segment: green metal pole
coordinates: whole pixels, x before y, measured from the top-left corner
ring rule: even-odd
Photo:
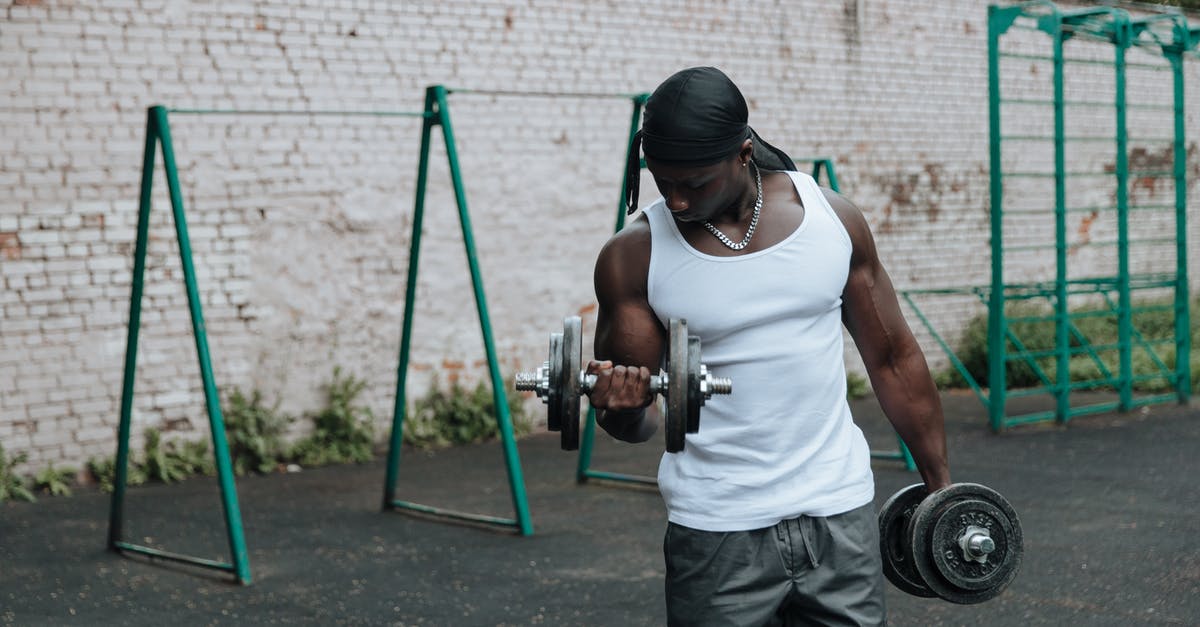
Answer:
[[[1065,152],[1065,140],[1064,47],[1063,32],[1060,23],[1053,37],[1055,156],[1055,256],[1056,260],[1055,293],[1055,330],[1056,372],[1053,389],[1055,400],[1055,419],[1061,423],[1068,422],[1070,415],[1070,367],[1068,282],[1066,177]]]
[[[213,375],[205,327],[187,230],[184,208],[165,107],[157,106],[152,109],[161,139],[165,171],[169,189],[195,341],[209,419],[230,547],[236,575],[242,584],[250,584],[251,578],[235,484],[218,394]]]
[[[158,133],[154,109],[148,109],[147,118],[134,262],[131,280],[132,284],[120,414],[117,439],[117,449],[110,510],[108,547],[115,551],[123,535],[123,508],[128,475],[129,445],[132,407],[136,372],[137,351],[144,280],[144,272],[147,253],[150,208]]]
[[[503,380],[497,358],[484,291],[484,287],[475,247],[468,209],[446,97],[446,89],[442,86],[434,86],[434,95],[436,99],[457,203],[465,248],[473,285],[476,303],[492,381],[493,397],[502,438],[514,508],[521,534],[527,536],[532,535],[533,531],[517,449]]]
[[[1184,81],[1182,52],[1172,52],[1167,55],[1172,67],[1174,86],[1174,163],[1176,230],[1176,272],[1175,295],[1176,389],[1179,403],[1186,404],[1190,401],[1191,383],[1190,355],[1191,351],[1190,301],[1190,287],[1188,279],[1187,248],[1187,160]]]
[[[584,483],[588,480],[596,427],[596,417],[595,410],[589,405],[584,426],[577,466],[576,479],[578,483]],[[632,148],[632,141],[640,126],[642,113],[645,104],[650,94],[639,94],[632,98],[632,108],[628,138],[626,144],[627,150],[625,160],[622,165],[627,164]],[[625,180],[625,170],[623,166],[621,193],[617,208],[614,230],[615,234],[623,229],[626,215],[626,196],[628,189],[629,181]],[[637,482],[644,482],[644,478],[639,478]]]
[[[1002,22],[998,17],[998,7],[992,5],[988,7],[989,25],[988,41],[989,93],[989,129],[991,264],[991,288],[988,303],[989,420],[992,431],[1003,430],[1006,411],[1006,379],[1005,338],[1006,332],[1003,263],[1003,169],[1001,147],[1000,82],[999,69],[999,36],[1003,31]]]
[[[1129,255],[1128,143],[1127,132],[1126,85],[1126,53],[1131,41],[1131,30],[1128,19],[1119,14],[1114,17],[1116,133],[1116,155],[1118,243],[1118,289],[1119,297],[1118,320],[1119,368],[1119,411],[1128,411],[1132,406],[1132,324]]]
[[[426,95],[419,161],[410,244],[401,342],[397,374],[397,384],[382,506],[383,511],[392,510],[401,452],[403,425],[406,413],[406,383],[411,344],[411,335],[415,304],[419,256],[432,129],[439,121],[435,113],[436,103],[432,88],[428,88]]]

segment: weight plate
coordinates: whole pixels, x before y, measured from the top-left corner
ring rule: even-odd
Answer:
[[[688,364],[687,355],[688,347],[687,322],[682,319],[671,319],[669,331],[669,351],[667,367],[668,378],[667,395],[666,436],[666,450],[672,454],[684,450],[687,422],[688,387]]]
[[[549,345],[549,385],[546,402],[548,408],[547,427],[549,431],[560,431],[562,422],[562,408],[561,397],[563,389],[562,375],[563,371],[562,362],[562,333],[551,333]]]
[[[915,568],[912,550],[911,536],[907,533],[909,523],[914,512],[928,493],[923,484],[918,483],[902,489],[889,498],[882,507],[878,516],[880,539],[880,545],[883,561],[883,571],[888,580],[899,589],[909,594],[925,598],[937,596],[926,584]]]
[[[689,336],[687,360],[688,366],[688,385],[687,392],[688,396],[686,433],[698,433],[700,417],[700,410],[705,401],[701,388],[701,355],[700,340],[699,336]]]
[[[993,503],[976,499],[965,499],[948,505],[936,522],[931,537],[931,551],[938,573],[954,588],[973,592],[994,589],[1002,589],[1011,579],[1019,560],[1013,559],[1013,528],[1010,517]],[[986,530],[994,548],[982,561],[969,559],[965,549],[961,543],[968,531]]]
[[[575,450],[579,449],[580,429],[580,405],[581,387],[580,378],[582,354],[582,336],[581,319],[577,315],[565,318],[562,344],[563,354],[563,378],[564,382],[562,398],[563,404],[561,438],[561,449],[566,450]]]
[[[953,603],[972,604],[986,601],[1000,594],[1015,577],[1023,555],[1023,538],[1019,520],[1011,504],[995,491],[979,484],[963,483],[952,485],[936,492],[925,499],[914,513],[911,526],[915,565],[926,584],[940,597]],[[986,529],[995,547],[983,563],[967,560],[960,542],[970,527]]]

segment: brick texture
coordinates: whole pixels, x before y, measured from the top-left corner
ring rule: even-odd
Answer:
[[[31,468],[112,454],[119,411],[147,106],[288,111],[293,114],[171,115],[171,127],[215,376],[222,390],[259,388],[293,414],[315,409],[335,364],[369,381],[368,399],[383,427],[392,410],[421,125],[412,117],[294,114],[306,111],[418,111],[428,84],[476,89],[625,94],[644,92],[681,67],[711,63],[728,72],[751,101],[751,122],[763,137],[797,156],[833,157],[843,191],[866,212],[895,283],[902,288],[981,285],[989,279],[986,3],[904,0],[807,3],[673,0],[661,2],[559,0],[533,3],[451,0],[439,2],[122,0],[99,3],[27,0],[0,9],[0,438],[7,450],[29,452]],[[450,104],[496,345],[505,371],[535,367],[544,357],[546,334],[571,313],[593,322],[592,263],[615,220],[630,110],[627,98],[515,97],[458,93]],[[207,425],[175,232],[160,158],[155,180],[134,408],[135,434],[150,425],[204,438]],[[409,399],[455,376],[474,382],[487,371],[441,136],[435,138],[423,235]],[[1114,223],[1103,211],[1070,214],[1072,268],[1080,275],[1110,271]],[[1172,116],[1165,109],[1130,110],[1132,168],[1152,169],[1168,158]],[[1005,93],[1047,98],[1050,68],[1033,60],[1005,64]],[[949,338],[983,307],[969,299],[929,298],[921,305]],[[1200,228],[1200,106],[1187,107],[1192,242]],[[1081,66],[1067,81],[1072,98],[1090,102],[1112,97],[1112,66]],[[1170,75],[1147,68],[1130,67],[1130,102],[1170,104]],[[1049,110],[1006,108],[1006,132],[1049,133]],[[1011,258],[1014,281],[1052,278],[1053,258],[1044,251]],[[1053,154],[1033,142],[1006,153],[1007,169],[1048,170]],[[1044,243],[1053,218],[1044,213],[1006,222],[1015,240]],[[1173,247],[1148,245],[1132,253],[1135,272],[1172,268]],[[1068,132],[1112,132],[1111,108],[1081,108]],[[1081,170],[1102,171],[1114,161],[1111,144],[1068,155]],[[1035,180],[1009,190],[1032,208],[1052,207],[1049,187]],[[1081,180],[1071,195],[1083,203],[1111,204],[1112,185]],[[1147,177],[1133,185],[1137,202],[1168,202],[1173,190]],[[1149,212],[1134,221],[1135,237],[1171,232],[1169,223]],[[1005,41],[1012,51],[1048,54],[1044,38],[1015,35]],[[1187,94],[1200,99],[1200,59],[1186,66]],[[1079,42],[1071,52],[1108,61],[1112,48]],[[934,365],[945,360],[923,329],[919,334]],[[1200,277],[1200,255],[1192,254],[1192,277]]]

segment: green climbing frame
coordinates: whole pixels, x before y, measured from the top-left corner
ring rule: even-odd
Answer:
[[[991,284],[964,288],[906,290],[902,295],[988,410],[991,429],[999,431],[1018,424],[1053,420],[1062,423],[1076,416],[1165,402],[1187,403],[1191,390],[1186,228],[1187,202],[1183,63],[1200,42],[1200,29],[1190,27],[1184,14],[1164,10],[1141,18],[1111,6],[1064,10],[1047,0],[989,7],[988,50],[989,77]],[[918,306],[917,296],[969,295],[987,306],[987,380],[977,380]],[[1149,337],[1137,317],[1157,312],[1174,316],[1169,335]],[[1100,317],[1117,329],[1117,342],[1099,343],[1086,332],[1083,319]],[[1054,409],[1014,412],[1011,399],[1041,396],[1052,399]],[[1053,346],[1034,346],[1025,333],[1041,324],[1053,326]],[[1032,372],[1038,384],[1010,390],[1009,371],[1019,367]],[[1109,390],[1115,398],[1079,400],[1073,391]],[[1053,276],[1020,283],[1009,277],[1027,277],[1052,264]],[[1136,387],[1150,381],[1170,391],[1135,395]],[[1141,89],[1129,90],[1129,75],[1135,74]],[[1171,102],[1151,102],[1158,94],[1171,94]],[[1145,367],[1135,373],[1135,359]]]

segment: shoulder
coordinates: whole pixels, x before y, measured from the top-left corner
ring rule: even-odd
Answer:
[[[603,246],[598,256],[595,269],[595,279],[598,289],[610,290],[636,287],[636,291],[644,292],[649,266],[651,246],[651,231],[648,218],[643,213],[614,235]]]
[[[869,225],[861,209],[847,198],[834,190],[822,187],[821,191],[846,229],[852,244],[854,260],[861,260],[864,255],[873,256],[874,252],[874,242]]]

